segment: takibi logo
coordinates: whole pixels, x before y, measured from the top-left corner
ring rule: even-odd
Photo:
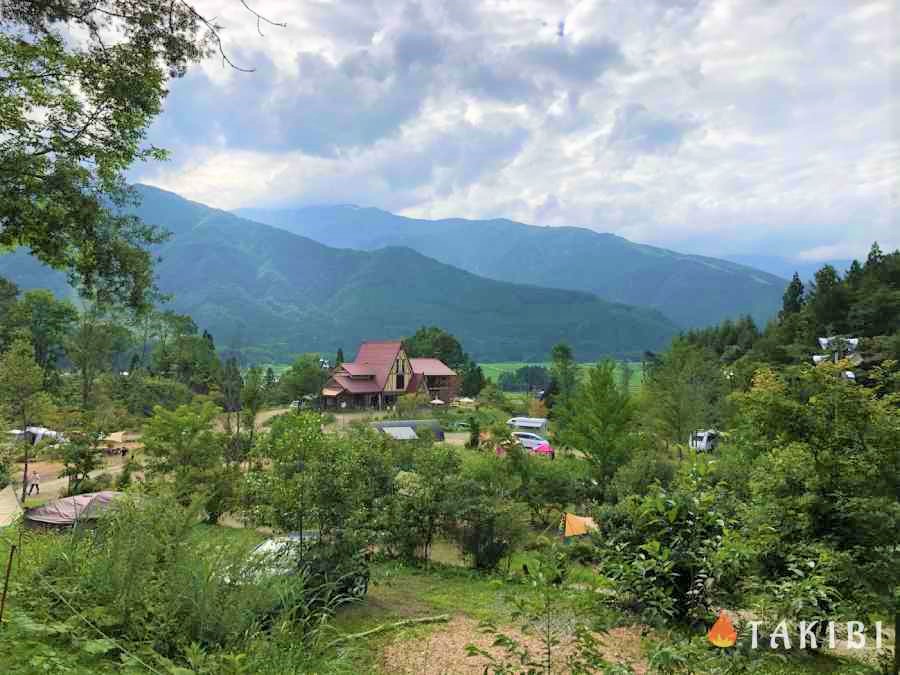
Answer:
[[[800,621],[797,627],[798,645],[800,649],[827,647],[834,650],[838,644],[838,624],[832,621]],[[882,622],[878,621],[874,623],[874,636],[866,631],[866,626],[861,621],[848,621],[845,625],[846,630],[841,630],[845,638],[844,645],[845,649],[866,649],[867,636],[874,637],[875,649],[880,652],[882,645]],[[737,632],[730,618],[722,609],[707,635],[711,644],[720,648],[733,647],[737,640]],[[790,650],[792,646],[790,632],[792,624],[783,620],[769,633],[763,633],[764,641],[768,636],[769,648],[773,650],[780,649]],[[761,621],[748,621],[751,632],[751,649],[757,649],[759,644]]]
[[[717,647],[730,647],[734,645],[737,639],[737,633],[728,615],[723,611],[721,611],[716,621],[708,633],[708,638],[711,643]]]

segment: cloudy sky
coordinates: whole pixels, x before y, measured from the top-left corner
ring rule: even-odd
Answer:
[[[505,217],[541,225],[579,225],[616,233],[636,241],[709,254],[763,253],[812,260],[863,255],[874,238],[886,248],[900,246],[900,7],[895,0],[587,0],[579,1],[499,0],[250,0],[251,6],[288,27],[258,26],[238,0],[200,0],[194,4],[224,25],[225,48],[235,63],[256,68],[248,75],[211,60],[173,84],[165,111],[151,131],[150,140],[172,151],[169,163],[138,167],[133,177],[217,207],[355,203],[420,217]]]

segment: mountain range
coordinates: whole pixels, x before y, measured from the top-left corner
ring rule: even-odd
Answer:
[[[297,209],[239,209],[235,213],[337,247],[371,251],[387,246],[405,246],[440,261],[484,277],[510,282],[590,292],[605,300],[658,310],[681,327],[703,327],[748,313],[762,326],[779,311],[787,279],[738,263],[635,243],[618,236],[578,227],[538,227],[504,219],[484,220],[447,219],[431,220],[408,218],[377,209],[347,205],[306,207]]]
[[[483,361],[543,361],[556,341],[567,340],[581,360],[604,356],[637,357],[645,350],[662,349],[679,328],[657,310],[606,301],[584,291],[547,288],[484,278],[427,256],[408,247],[393,245],[366,251],[332,247],[303,236],[181,198],[174,193],[138,185],[142,201],[136,212],[145,222],[165,227],[173,236],[158,248],[157,274],[160,290],[174,295],[171,308],[191,315],[200,327],[214,333],[218,346],[243,350],[249,361],[286,361],[299,352],[354,350],[362,340],[406,337],[423,325],[438,325],[457,335],[473,357]],[[0,256],[0,273],[25,288],[45,287],[61,295],[71,292],[62,273],[45,268],[23,251]]]

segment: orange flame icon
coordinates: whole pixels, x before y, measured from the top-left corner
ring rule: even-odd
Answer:
[[[725,612],[721,610],[716,621],[708,633],[708,638],[711,643],[718,647],[730,647],[734,645],[737,638],[737,634],[731,621]]]

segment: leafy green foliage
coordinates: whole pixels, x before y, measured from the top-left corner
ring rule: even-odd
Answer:
[[[70,302],[57,300],[48,290],[32,290],[25,293],[21,299],[10,307],[8,321],[2,330],[10,332],[23,331],[30,339],[34,348],[35,360],[45,373],[45,379],[49,379],[50,372],[57,367],[64,352],[64,340],[78,317],[78,312]]]
[[[302,572],[289,575],[260,575],[260,560],[247,556],[249,545],[239,542],[206,538],[196,523],[200,505],[185,507],[164,493],[121,499],[100,522],[95,532],[30,539],[26,547],[31,553],[17,583],[15,595],[21,618],[29,617],[52,630],[61,623],[65,631],[91,639],[81,647],[90,654],[117,653],[123,646],[144,661],[166,669],[195,659],[199,651],[228,649],[237,653],[274,621],[283,630],[289,626],[294,640],[309,645],[333,607],[311,602],[317,582]]]
[[[701,620],[706,618],[712,602],[721,591],[719,587],[720,567],[724,566],[723,541],[732,526],[734,506],[725,486],[714,486],[709,479],[709,468],[702,462],[684,467],[677,481],[667,489],[655,485],[643,496],[634,495],[601,514],[598,552],[606,573],[615,583],[617,603],[639,613],[647,622],[663,624],[669,621]]]
[[[148,460],[147,470],[152,478],[172,477],[174,494],[181,504],[188,505],[198,496],[203,496],[208,520],[214,523],[235,498],[236,485],[239,475],[235,467],[226,466],[224,461],[225,439],[212,429],[219,410],[209,402],[201,405],[181,406],[171,411],[157,406],[152,417],[147,421],[142,439]]]
[[[281,400],[287,402],[298,400],[307,395],[319,396],[328,376],[328,372],[321,368],[318,354],[309,353],[297,358],[288,370],[282,373],[280,380]]]
[[[573,392],[554,407],[554,415],[560,430],[556,435],[561,443],[580,450],[588,456],[595,467],[598,477],[605,480],[609,479],[624,460],[625,446],[629,439],[634,412],[634,408],[628,390],[622,391],[615,379],[616,367],[613,361],[604,361],[588,369],[585,379],[574,387]]]
[[[715,428],[721,425],[723,401],[727,382],[722,368],[712,352],[692,347],[688,342],[676,340],[670,349],[659,358],[658,362],[645,369],[645,379],[642,405],[646,420],[645,425],[668,443],[686,444],[690,433],[698,429]]]
[[[201,17],[188,5],[127,0],[109,0],[86,7],[76,2],[31,2],[14,0],[4,3],[0,34],[0,127],[7,132],[0,144],[2,175],[0,195],[0,246],[26,246],[46,264],[67,269],[86,291],[104,301],[121,300],[140,307],[146,289],[152,286],[152,258],[146,246],[162,240],[159,231],[111,208],[129,201],[122,174],[134,161],[163,157],[157,148],[142,146],[146,129],[161,109],[168,71],[175,76],[206,53],[208,33]],[[75,42],[64,38],[65,34],[80,33],[85,39]]]

